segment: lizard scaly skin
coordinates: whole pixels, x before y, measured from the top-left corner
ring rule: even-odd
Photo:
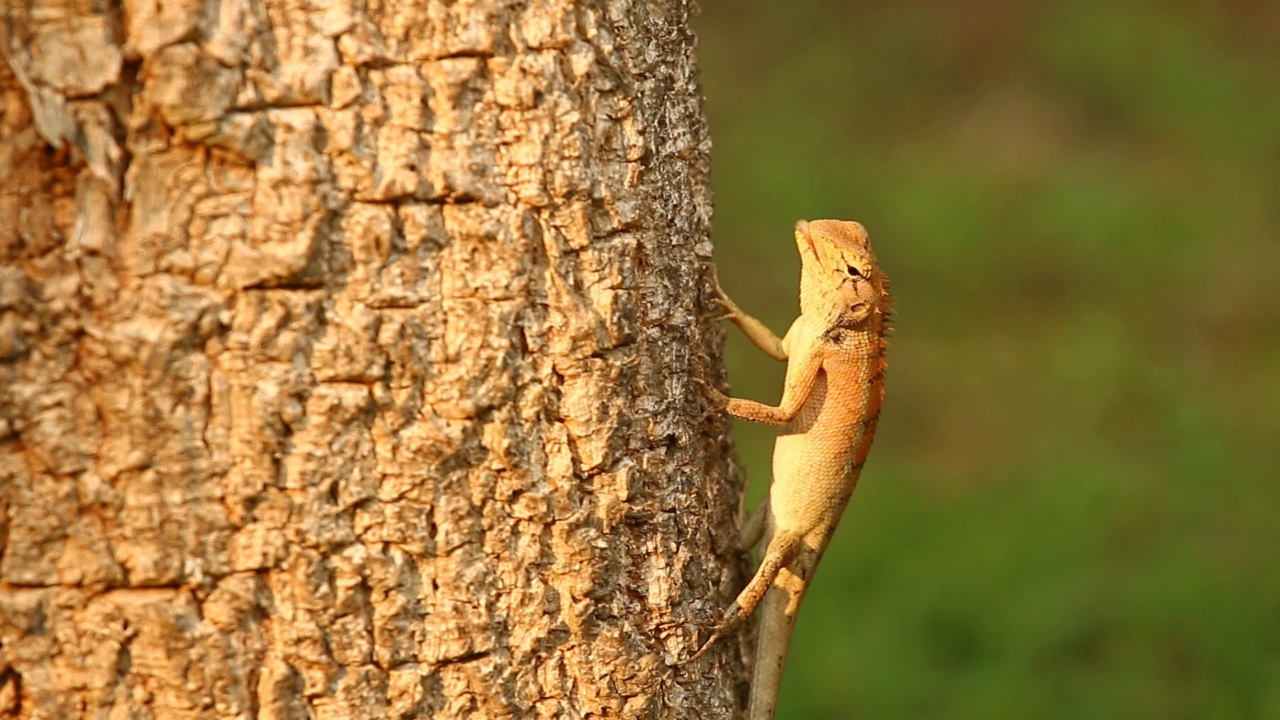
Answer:
[[[769,492],[744,525],[741,543],[746,550],[762,539],[765,549],[756,573],[725,614],[712,635],[686,663],[701,657],[718,639],[739,628],[762,603],[748,714],[749,720],[772,720],[796,614],[813,574],[852,493],[872,443],[881,406],[890,297],[887,278],[878,266],[863,225],[852,221],[820,220],[796,223],[795,238],[802,261],[799,316],[781,340],[757,319],[742,312],[717,286],[718,302],[755,345],[771,357],[788,362],[782,401],[777,407],[711,392],[727,413],[734,417],[781,426],[773,457],[773,477]]]

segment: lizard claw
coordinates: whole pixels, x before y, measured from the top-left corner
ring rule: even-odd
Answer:
[[[701,391],[701,394],[709,399],[708,406],[702,420],[714,415],[721,414],[727,406],[730,398],[712,385],[710,381],[702,377],[695,377],[695,381]]]
[[[741,309],[730,299],[722,288],[718,276],[718,272],[713,266],[711,276],[714,295],[710,301],[721,309],[722,313],[716,320],[736,318],[743,315]]]
[[[725,320],[729,319],[733,317],[733,308],[720,299],[718,298],[713,298],[712,303],[716,305],[719,309],[714,315],[712,319],[716,321]]]
[[[680,667],[694,662],[705,656],[710,649],[720,637],[720,633],[714,630],[708,639],[702,643],[696,651],[691,655],[685,658],[669,663],[673,667]]]
[[[730,398],[715,388],[708,386],[706,389],[706,393],[711,403],[712,409],[716,411],[723,411],[729,404]]]

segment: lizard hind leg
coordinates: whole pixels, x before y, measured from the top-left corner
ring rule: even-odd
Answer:
[[[797,558],[802,547],[801,537],[787,533],[778,533],[771,539],[758,568],[752,579],[726,611],[720,622],[711,635],[693,655],[677,664],[682,665],[698,660],[721,638],[730,634],[742,626],[777,579],[780,572]]]
[[[769,513],[769,503],[770,495],[766,493],[749,515],[742,527],[740,532],[739,549],[745,552],[748,551],[760,541],[764,533],[766,521]]]

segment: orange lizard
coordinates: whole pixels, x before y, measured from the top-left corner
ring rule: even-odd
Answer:
[[[756,573],[729,608],[707,641],[683,664],[700,658],[717,640],[740,627],[763,602],[750,696],[748,720],[772,720],[796,614],[818,563],[854,489],[871,446],[882,403],[890,298],[887,278],[878,265],[863,225],[853,221],[820,220],[797,222],[794,235],[801,259],[800,314],[781,340],[761,322],[745,313],[716,285],[717,302],[755,345],[773,358],[787,362],[784,392],[778,407],[711,392],[716,403],[733,417],[781,426],[773,457],[773,480],[765,500],[753,511],[740,533],[744,551],[763,539],[764,553]]]

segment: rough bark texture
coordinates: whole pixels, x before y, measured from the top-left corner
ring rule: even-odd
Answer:
[[[125,0],[123,8],[86,0],[7,0],[0,25],[0,658],[0,712],[21,718],[248,717],[281,718],[732,717],[740,699],[736,659],[718,676],[665,664],[689,650],[739,578],[728,512],[736,503],[721,421],[706,417],[696,378],[718,379],[720,334],[704,302],[710,256],[707,142],[685,0],[298,2],[294,0]]]

